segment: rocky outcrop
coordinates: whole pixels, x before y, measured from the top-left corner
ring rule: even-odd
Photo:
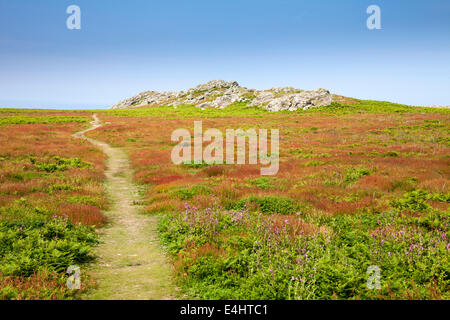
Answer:
[[[446,106],[442,105],[429,105],[425,107],[434,108],[450,108],[450,105]]]
[[[180,97],[184,93],[180,92],[164,92],[150,91],[146,91],[132,97],[124,100],[111,107],[113,109],[118,109],[138,107],[145,105],[160,105],[164,104],[173,99]]]
[[[249,91],[245,88],[241,87],[235,83],[222,93],[216,92],[213,100],[204,103],[198,106],[205,108],[210,107],[215,108],[223,108],[235,102],[243,102],[250,101],[243,96]]]
[[[253,100],[250,105],[254,106],[255,105],[262,105],[267,103],[273,100],[275,96],[273,92],[267,91],[262,91],[264,92],[260,92]]]
[[[305,110],[314,107],[329,105],[332,101],[332,97],[329,91],[325,89],[318,89],[311,91],[306,91],[299,93],[286,95],[275,99],[269,102],[266,107],[267,110],[272,112],[277,111],[284,111],[282,110],[294,111],[300,109]]]
[[[251,106],[260,106],[270,111],[275,111],[288,110],[292,111],[300,109],[305,110],[312,107],[316,107],[330,104],[332,100],[332,96],[326,89],[319,89],[311,91],[304,91],[290,87],[279,87],[261,91],[242,87],[235,81],[213,80],[190,89],[186,91],[174,92],[169,91],[165,92],[147,91],[122,101],[111,107],[115,109],[139,107],[146,105],[154,106],[169,105],[175,106],[182,105],[194,105],[201,108],[223,108],[237,102],[246,102]]]
[[[239,87],[239,86],[238,82],[234,81],[229,81],[229,82],[222,80],[213,80],[203,84],[201,84],[192,89],[188,90],[191,91],[211,91],[217,89],[226,89],[234,87]]]

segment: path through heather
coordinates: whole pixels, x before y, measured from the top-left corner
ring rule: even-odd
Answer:
[[[91,299],[171,299],[176,298],[177,293],[171,278],[172,267],[168,264],[157,237],[157,217],[147,216],[140,214],[142,198],[139,194],[137,186],[132,182],[133,174],[128,157],[121,149],[112,147],[108,144],[85,136],[86,132],[96,129],[103,125],[94,113],[92,125],[89,129],[76,133],[74,136],[88,141],[99,148],[108,156],[105,185],[110,205],[110,209],[104,213],[108,219],[108,223],[98,230],[101,242],[96,251],[98,262],[93,266],[91,274],[98,284],[97,288],[88,293],[84,298]]]

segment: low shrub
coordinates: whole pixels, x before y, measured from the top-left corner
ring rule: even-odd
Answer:
[[[274,188],[274,178],[266,177],[257,177],[259,178],[249,179],[248,180],[252,186],[253,185],[260,189],[265,190],[266,190]]]
[[[51,173],[58,171],[64,171],[70,168],[74,168],[89,167],[92,165],[91,164],[83,162],[80,158],[76,157],[77,158],[64,158],[57,156],[51,158],[46,162],[37,161],[35,157],[30,157],[30,163],[36,166],[37,170],[45,171]]]
[[[276,196],[268,196],[262,197],[252,196],[243,199],[234,204],[233,209],[238,210],[242,209],[246,207],[258,210],[263,213],[268,214],[276,213],[281,214],[291,214],[296,212],[299,207],[294,200],[288,198]]]
[[[348,183],[352,183],[356,182],[359,178],[370,175],[370,170],[364,167],[362,167],[356,168],[352,167],[346,171],[344,182]]]
[[[64,218],[55,217],[49,221],[37,219],[17,221],[0,221],[0,273],[4,275],[21,276],[27,277],[37,272],[45,269],[51,272],[64,272],[70,265],[74,265],[86,263],[92,259],[90,252],[92,247],[97,243],[97,237],[93,228],[88,226],[76,225],[69,222]]]

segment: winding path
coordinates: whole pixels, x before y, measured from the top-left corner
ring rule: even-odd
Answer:
[[[108,144],[85,136],[86,132],[97,129],[103,125],[94,113],[90,128],[74,134],[74,137],[84,139],[100,148],[108,156],[105,185],[108,197],[111,204],[109,210],[105,212],[108,222],[104,227],[98,230],[102,241],[96,251],[99,261],[93,267],[91,274],[97,282],[97,287],[82,298],[89,299],[131,299],[135,300],[146,299],[174,299],[177,295],[177,291],[172,282],[171,276],[172,268],[167,262],[158,240],[156,231],[157,217],[146,216],[139,213],[143,199],[139,194],[137,186],[133,182],[133,173],[127,156],[121,149],[112,147]]]

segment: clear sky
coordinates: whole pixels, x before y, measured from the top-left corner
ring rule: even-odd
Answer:
[[[359,98],[385,100],[414,105],[442,104],[450,106],[450,1],[446,0],[274,0],[270,1],[262,0],[104,0],[0,0],[0,107],[36,107],[71,108],[107,107],[111,104],[145,90],[183,90],[213,79],[236,80],[243,86],[260,89],[278,86],[292,86],[303,89],[326,88],[335,93]],[[66,8],[73,3],[81,8],[81,30],[68,30]],[[367,6],[377,4],[381,9],[381,30],[367,30]]]

